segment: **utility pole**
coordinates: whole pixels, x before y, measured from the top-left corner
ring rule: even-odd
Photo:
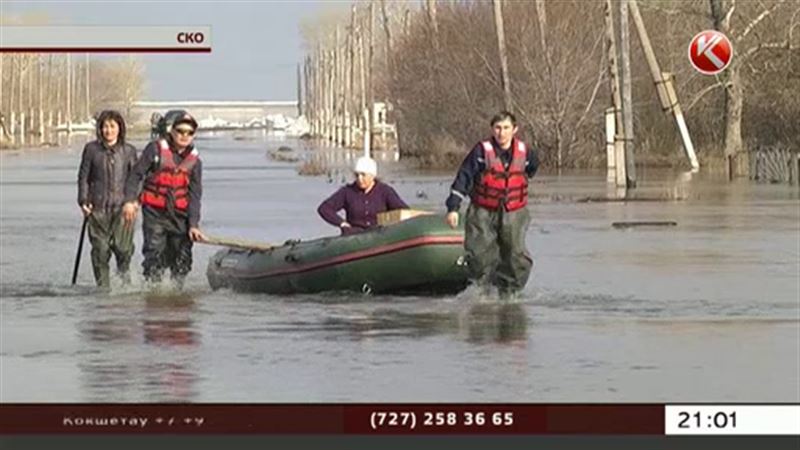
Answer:
[[[659,66],[641,15],[636,0],[629,0],[629,9],[638,33],[655,86],[663,110],[672,112],[681,137],[685,153],[693,171],[699,170],[699,165],[688,129],[674,87],[672,73],[662,72]]]
[[[633,113],[631,76],[630,61],[630,47],[628,13],[628,0],[622,0],[620,3],[620,32],[621,56],[620,61],[622,66],[621,89],[622,87],[623,117],[626,171],[626,188],[636,188],[636,177],[634,159],[634,144]]]
[[[612,4],[612,0],[606,0],[605,16],[606,20],[606,32],[608,44],[608,58],[609,78],[611,87],[614,121],[613,131],[609,130],[613,135],[613,158],[609,158],[609,169],[613,164],[616,186],[620,188],[626,187],[626,173],[624,137],[624,130],[622,114],[622,102],[620,80],[619,72],[616,28],[614,25],[614,9]]]
[[[505,41],[503,15],[502,10],[502,0],[493,0],[495,25],[501,66],[502,85],[504,97],[504,103],[506,111],[511,111],[512,107],[509,76],[508,71],[507,54]],[[545,51],[547,49],[541,49]]]

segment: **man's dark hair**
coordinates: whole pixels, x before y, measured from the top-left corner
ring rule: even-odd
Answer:
[[[491,127],[493,127],[499,122],[509,119],[514,127],[517,123],[515,115],[508,111],[504,110],[498,113],[492,117],[490,124]]]

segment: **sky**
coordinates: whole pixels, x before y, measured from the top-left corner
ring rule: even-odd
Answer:
[[[312,19],[329,6],[331,2],[315,1],[262,1],[258,2],[214,1],[157,1],[67,1],[49,2],[0,0],[0,14],[10,17],[29,14],[46,15],[51,25],[210,25],[212,29],[212,52],[208,54],[140,54],[146,68],[147,85],[144,100],[296,100],[296,66],[304,57],[299,26],[302,20]]]

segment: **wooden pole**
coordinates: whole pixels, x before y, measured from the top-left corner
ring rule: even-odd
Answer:
[[[360,106],[359,110],[363,113],[360,114],[362,120],[364,119],[363,112],[367,107],[366,68],[366,56],[365,58],[366,47],[364,42],[364,38],[361,34],[358,39],[359,47],[359,65],[360,87]],[[362,122],[362,129],[366,126]]]
[[[699,170],[699,165],[688,129],[674,88],[672,75],[662,72],[660,68],[641,15],[636,0],[628,0],[630,12],[638,33],[651,75],[655,83],[657,94],[663,110],[672,112],[682,140],[684,151],[693,171]]]
[[[301,67],[300,63],[297,63],[296,68],[296,87],[297,109],[298,117],[303,116],[303,103],[302,90],[301,85],[303,77],[301,75]]]
[[[205,240],[198,242],[205,244],[222,246],[249,250],[268,251],[280,246],[275,244],[236,239],[210,236],[206,236]]]
[[[5,117],[4,112],[8,110],[3,108],[3,102],[4,98],[3,93],[3,89],[5,85],[4,80],[4,76],[5,54],[0,52],[0,116]]]
[[[48,93],[46,103],[46,108],[48,112],[48,116],[52,118],[52,114],[55,109],[54,100],[55,100],[54,93],[55,90],[53,82],[54,74],[54,59],[53,54],[48,55],[47,65],[46,88]],[[49,122],[48,126],[52,126],[52,122]]]
[[[371,124],[370,111],[368,107],[363,110],[364,120],[363,147],[364,157],[370,157],[371,153]]]
[[[9,62],[10,70],[10,84],[8,108],[9,121],[8,126],[12,141],[15,139],[15,119],[14,114],[15,110],[14,105],[17,76],[16,67],[16,60],[17,58],[15,54],[11,54]]]
[[[66,70],[67,74],[66,91],[66,110],[67,132],[71,133],[72,118],[71,107],[72,76],[72,71],[71,54],[67,53],[67,61]]]
[[[611,0],[606,0],[605,19],[606,17],[606,36],[608,43],[608,57],[609,79],[611,84],[612,102],[615,123],[614,132],[614,162],[616,186],[623,189],[626,186],[624,134],[624,130],[622,115],[622,104],[618,60],[618,54],[616,42],[617,38],[614,23],[614,10]]]
[[[4,53],[0,53],[0,143],[4,140],[9,138],[8,132],[6,128],[6,122],[8,118],[6,114],[8,110],[3,108],[3,102],[4,98],[3,93],[3,87],[5,86],[4,79],[4,67],[6,58]]]
[[[351,144],[350,138],[349,107],[351,93],[350,88],[350,49],[352,37],[352,26],[348,27],[348,31],[345,37],[345,43],[342,50],[343,56],[342,73],[343,71],[343,88],[342,111],[342,128],[343,132],[342,139],[344,147],[348,148]]]
[[[336,81],[334,91],[335,95],[334,99],[335,103],[336,119],[336,137],[335,141],[337,146],[341,145],[344,139],[343,118],[343,87],[344,87],[342,74],[343,74],[343,56],[341,40],[342,34],[338,25],[336,31],[335,54],[335,59],[336,63],[335,68],[335,73]]]
[[[313,84],[312,88],[313,90],[312,99],[313,115],[311,123],[312,125],[312,133],[315,137],[319,137],[321,133],[320,124],[320,115],[321,113],[319,100],[320,94],[320,51],[319,44],[318,44],[312,60],[312,78]]]
[[[320,46],[320,66],[319,81],[320,87],[318,100],[320,109],[320,116],[319,120],[320,124],[320,135],[323,139],[327,139],[326,116],[327,100],[328,92],[326,89],[327,82],[326,51],[324,47]]]
[[[349,97],[346,101],[346,146],[351,148],[354,144],[353,127],[354,118],[357,114],[357,103],[355,99],[355,60],[356,56],[355,53],[357,34],[357,29],[356,6],[352,3],[351,9],[349,37],[350,37],[348,49],[349,54],[348,75],[348,92]]]
[[[322,125],[323,113],[322,101],[323,97],[322,84],[322,79],[324,70],[322,66],[322,50],[319,44],[314,59],[313,69],[314,77],[313,95],[314,111],[315,137],[320,138],[323,134],[323,129]]]
[[[327,86],[327,92],[328,104],[327,108],[328,134],[328,141],[331,142],[335,140],[335,95],[334,91],[335,75],[335,50],[329,50],[327,57],[328,62],[327,67],[328,71]]]
[[[386,46],[385,44],[387,76],[387,93],[389,98],[386,103],[387,107],[387,116],[388,114],[388,105],[392,104],[393,106],[397,104],[397,97],[394,84],[395,66],[393,35],[390,28],[390,21],[386,9],[386,0],[381,0],[381,5],[382,21],[385,34]],[[399,107],[394,107],[394,120],[395,132],[394,136],[398,151],[402,146],[401,132],[404,124],[402,113]],[[386,127],[382,127],[382,131],[386,129]],[[406,19],[408,11],[406,9]],[[386,142],[384,137],[384,143]]]
[[[615,116],[614,107],[610,107],[605,110],[605,130],[606,144],[607,166],[607,181],[613,182],[615,178],[615,139],[616,132],[615,127]]]
[[[91,119],[90,100],[90,60],[89,53],[85,53],[85,104],[86,120],[88,123]]]
[[[25,81],[25,55],[19,55],[19,72],[18,93],[17,98],[18,102],[17,109],[18,114],[21,121],[23,120],[25,107],[24,103],[24,99],[23,92]],[[24,127],[21,123],[21,129],[24,129]]]
[[[34,72],[33,68],[34,64],[34,55],[30,55],[26,57],[27,61],[27,79],[28,83],[27,90],[27,98],[26,109],[29,114],[29,120],[32,121],[33,117],[32,113],[34,96],[33,97],[34,85]],[[32,125],[30,128],[32,131]]]
[[[628,4],[627,0],[620,1],[620,61],[622,66],[621,81],[623,109],[623,123],[625,142],[626,184],[627,188],[636,188],[636,177],[634,161],[634,141],[633,118],[632,85],[630,62],[630,47],[628,13]]]
[[[493,0],[495,25],[497,38],[501,69],[502,84],[504,100],[504,106],[507,111],[511,111],[512,107],[510,88],[506,47],[504,31],[504,25],[502,9],[502,0]]]
[[[316,63],[316,91],[315,95],[317,132],[318,137],[324,138],[324,81],[324,56],[321,44],[318,44]]]
[[[365,141],[369,145],[368,149],[371,155],[372,147],[372,141],[371,137],[374,123],[374,105],[375,101],[374,94],[374,43],[375,39],[374,32],[374,23],[375,19],[374,0],[370,0],[369,9],[369,20],[367,29],[369,38],[368,59],[368,104],[367,131],[369,138]]]
[[[44,122],[44,118],[43,89],[44,85],[43,80],[44,71],[43,70],[43,58],[40,53],[38,56],[38,61],[37,65],[38,69],[38,132],[40,139],[40,144],[43,144],[45,141]]]
[[[55,102],[55,109],[57,112],[57,119],[56,126],[61,125],[62,97],[62,84],[59,78],[60,74],[58,70],[55,70],[56,73],[53,77],[53,82],[55,86],[56,93]],[[58,62],[58,66],[61,66],[60,62]]]
[[[303,71],[303,85],[304,89],[303,106],[303,111],[310,123],[310,118],[312,114],[310,110],[310,103],[311,87],[310,83],[311,75],[311,63],[310,56],[307,54],[304,60]]]
[[[308,119],[312,116],[308,111],[309,108],[308,103],[308,78],[309,74],[308,55],[303,56],[302,73],[303,85],[301,91],[302,97],[298,99],[301,108],[307,119]]]
[[[341,86],[341,79],[340,74],[341,70],[341,58],[339,40],[340,42],[340,30],[338,25],[336,26],[334,39],[333,58],[334,65],[333,70],[333,80],[332,84],[333,98],[334,130],[334,141],[337,145],[341,145],[341,109],[340,100],[341,94],[340,90]]]
[[[26,115],[24,111],[20,113],[20,145],[24,146],[25,144],[26,122]]]

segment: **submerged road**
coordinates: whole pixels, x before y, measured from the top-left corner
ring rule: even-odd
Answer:
[[[81,219],[76,203],[76,173],[82,142],[58,149],[0,152],[0,400],[6,402],[324,402],[336,401],[497,402],[761,402],[800,401],[800,213],[797,186],[724,183],[703,175],[688,179],[676,173],[642,170],[637,196],[656,201],[607,202],[604,173],[543,174],[534,178],[528,246],[535,259],[534,273],[519,303],[503,304],[470,291],[444,298],[366,296],[339,294],[285,297],[211,290],[205,278],[206,263],[216,247],[195,246],[195,265],[184,292],[145,290],[140,282],[105,294],[94,291],[87,245],[77,287],[68,285]],[[285,145],[301,150],[301,142],[275,140],[256,132],[251,135],[218,134],[198,138],[205,169],[203,228],[209,234],[278,243],[291,239],[308,239],[337,232],[316,215],[316,206],[349,176],[346,153],[340,150],[308,150],[334,161],[331,176],[301,177],[294,163],[268,159],[266,151]],[[389,155],[379,161],[381,173],[414,208],[442,210],[452,174],[412,171]],[[615,227],[611,224],[637,221],[675,222],[675,226]],[[139,221],[136,234],[135,279],[140,279],[141,237]]]

